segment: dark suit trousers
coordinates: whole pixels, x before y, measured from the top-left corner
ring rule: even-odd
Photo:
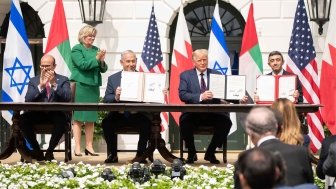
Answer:
[[[36,111],[32,111],[22,114],[20,128],[27,141],[28,141],[34,150],[40,150],[39,144],[38,143],[36,139],[36,136],[33,130],[33,125],[38,124],[52,124],[54,125],[51,137],[49,143],[48,151],[52,151],[54,150],[65,131],[65,127],[68,123],[68,119],[67,115],[63,112],[55,111],[46,112]]]
[[[143,114],[139,113],[131,114],[128,112],[127,114],[115,112],[110,112],[102,121],[102,126],[104,135],[107,145],[108,150],[112,156],[116,156],[117,154],[117,136],[115,132],[116,129],[125,126],[129,126],[134,127],[139,129],[139,139],[137,149],[137,155],[142,155],[146,149],[149,138],[150,138],[151,121],[148,117]]]
[[[185,142],[189,154],[194,154],[196,150],[194,142],[194,131],[196,127],[205,126],[211,125],[215,127],[215,132],[209,145],[207,151],[208,154],[214,154],[216,148],[221,146],[224,140],[227,140],[227,136],[230,130],[232,123],[228,115],[229,114],[217,113],[184,113],[180,119],[180,129],[182,137]]]

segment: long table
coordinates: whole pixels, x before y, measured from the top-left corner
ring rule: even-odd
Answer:
[[[163,158],[170,162],[171,162],[176,158],[166,147],[166,143],[162,138],[160,133],[161,129],[160,122],[161,124],[160,112],[248,112],[255,107],[268,107],[271,105],[243,104],[185,104],[181,105],[167,104],[137,103],[112,103],[114,104],[106,103],[38,103],[30,102],[28,103],[0,103],[0,110],[13,110],[13,123],[11,128],[12,132],[12,135],[6,145],[5,150],[1,152],[0,159],[6,159],[17,149],[24,159],[29,162],[31,161],[31,154],[24,149],[25,142],[19,127],[20,111],[24,110],[49,111],[128,111],[141,111],[152,112],[153,114],[151,133],[151,138],[148,147],[143,155],[133,161],[140,161],[148,157],[157,149]],[[296,104],[297,112],[302,113],[315,112],[319,110],[320,105],[310,104]]]

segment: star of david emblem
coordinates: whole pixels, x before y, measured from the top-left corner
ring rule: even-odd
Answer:
[[[226,75],[228,68],[229,67],[221,67],[220,64],[216,61],[214,65],[213,69],[219,71],[224,75]]]
[[[13,67],[9,67],[4,69],[8,74],[10,77],[10,87],[16,87],[16,88],[20,95],[21,95],[24,90],[25,86],[27,86],[30,79],[30,72],[32,68],[32,66],[24,66],[18,58],[16,57],[14,61]]]

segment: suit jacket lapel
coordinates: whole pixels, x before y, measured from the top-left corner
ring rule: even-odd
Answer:
[[[191,91],[195,91],[196,92],[198,91],[200,94],[200,85],[197,73],[196,68],[190,73],[191,84],[192,82],[192,87]]]
[[[112,82],[114,82],[114,86],[116,86],[117,87],[121,85],[121,81],[122,73],[124,71],[119,71],[121,72],[115,73],[117,74],[115,78],[117,78]],[[113,89],[115,92],[116,89],[117,88]]]

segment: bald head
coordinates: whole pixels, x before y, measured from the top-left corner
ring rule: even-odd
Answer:
[[[52,55],[46,54],[41,58],[40,65],[41,71],[44,70],[54,70],[56,65],[55,63],[55,59]]]
[[[245,122],[247,134],[251,132],[259,135],[263,135],[267,133],[271,133],[274,135],[276,135],[278,125],[277,122],[276,118],[273,112],[269,108],[263,107],[256,107],[258,108],[253,108],[248,115]]]

